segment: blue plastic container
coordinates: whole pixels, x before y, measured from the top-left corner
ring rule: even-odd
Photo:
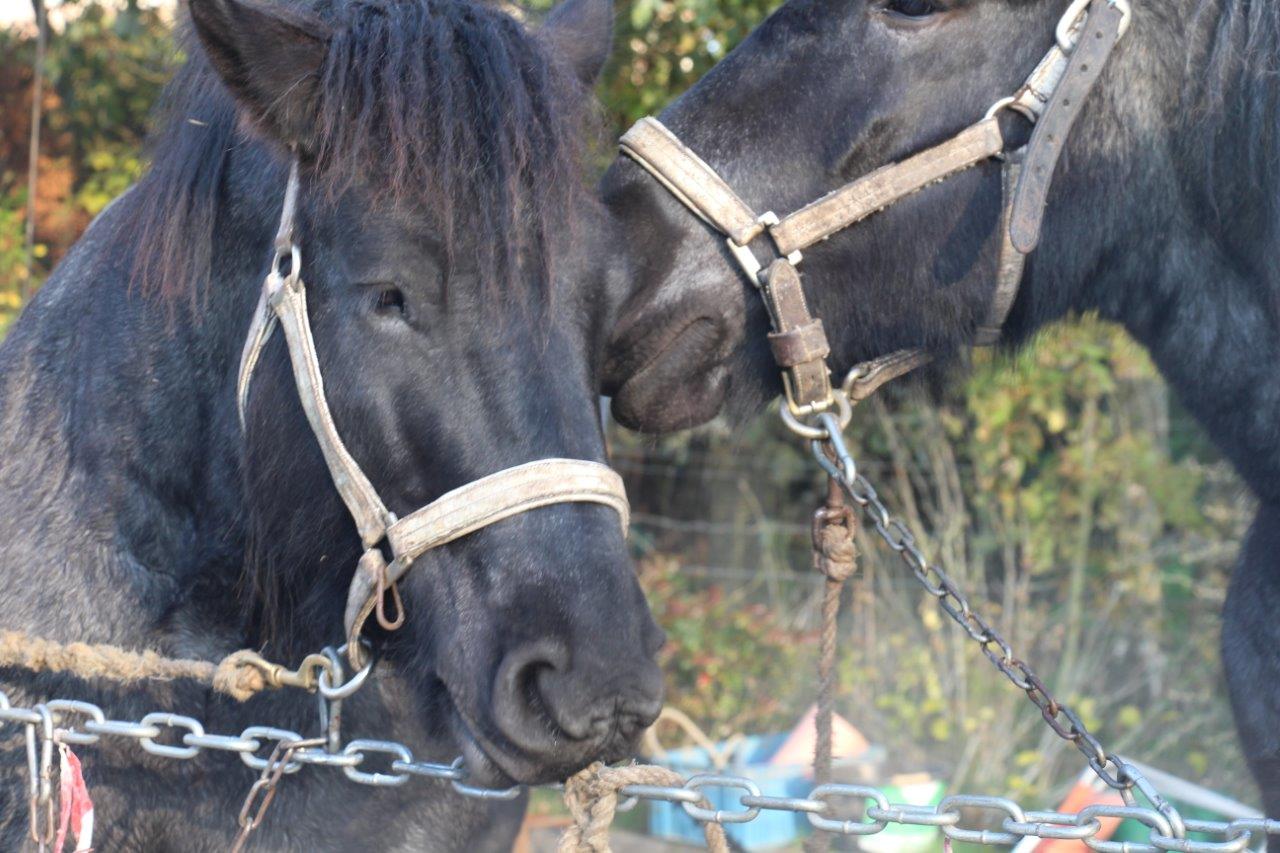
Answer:
[[[687,776],[708,773],[729,773],[751,779],[765,796],[801,796],[811,790],[810,768],[803,766],[771,766],[766,763],[784,743],[788,735],[782,734],[746,737],[735,750],[733,761],[722,770],[711,767],[711,759],[703,748],[693,747],[670,751],[660,763]],[[785,846],[808,834],[810,825],[803,815],[783,812],[763,811],[756,819],[747,823],[725,825],[728,836],[744,850],[763,850]],[[698,844],[704,841],[702,826],[688,815],[681,804],[656,801],[649,803],[649,831],[652,836]],[[705,788],[712,809],[723,809],[730,812],[743,810],[738,800],[746,791],[716,787]]]

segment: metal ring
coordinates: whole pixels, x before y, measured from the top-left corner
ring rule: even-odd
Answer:
[[[1151,829],[1151,836],[1171,837],[1173,833],[1166,817],[1153,809],[1101,804],[1085,806],[1075,817],[1075,821],[1079,826],[1099,817],[1131,819],[1141,822]],[[1148,844],[1138,844],[1131,842],[1115,842],[1093,838],[1085,838],[1084,842],[1090,849],[1104,853],[1154,853],[1156,848]]]
[[[1074,0],[1060,19],[1055,30],[1055,36],[1058,47],[1065,53],[1071,53],[1077,45],[1077,40],[1072,37],[1072,30],[1086,14],[1093,0]],[[1105,0],[1109,5],[1120,10],[1122,15],[1118,38],[1123,37],[1130,27],[1132,20],[1132,10],[1128,0]]]
[[[819,441],[828,440],[831,434],[826,427],[814,427],[799,420],[784,403],[780,408],[780,414],[785,425],[794,433],[802,438],[812,441]],[[847,395],[842,391],[833,391],[833,398],[837,406],[838,416],[838,423],[841,431],[847,427],[852,418],[852,405]],[[820,421],[824,416],[832,414],[828,412],[814,416]]]
[[[1002,797],[963,795],[946,796],[938,803],[937,810],[941,812],[958,812],[959,808],[968,808],[989,811],[1000,811],[1016,822],[1025,823],[1025,813],[1017,803]],[[1018,843],[1020,836],[1007,831],[999,832],[983,829],[973,829],[962,827],[958,824],[941,827],[944,836],[951,840],[988,845],[1013,845]]]
[[[1017,96],[1007,96],[996,101],[987,111],[984,116],[984,121],[989,120],[996,116],[999,112],[1017,102]]]
[[[359,641],[368,651],[366,664],[348,680],[335,688],[328,683],[328,669],[321,669],[317,681],[317,689],[324,698],[331,700],[339,700],[347,698],[356,692],[364,683],[376,663],[372,645],[362,637]],[[349,650],[349,643],[345,643],[336,650],[339,659]],[[324,654],[328,657],[329,650],[327,646]]]

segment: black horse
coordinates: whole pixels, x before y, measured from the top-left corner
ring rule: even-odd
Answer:
[[[1261,506],[1233,580],[1224,616],[1224,660],[1243,744],[1270,814],[1280,814],[1280,464],[1280,236],[1280,4],[1255,0],[1133,0],[1133,23],[1085,104],[1056,173],[1039,248],[1031,257],[1004,333],[1014,347],[1051,321],[1090,310],[1122,324],[1149,349],[1169,382],[1258,496]],[[1066,0],[790,0],[661,117],[662,122],[721,174],[753,208],[785,215],[846,182],[953,136],[1018,88],[1050,46]],[[635,283],[612,342],[606,386],[620,421],[653,432],[702,422],[724,408],[739,414],[756,410],[780,390],[766,344],[767,316],[720,239],[629,159],[616,162],[602,186],[608,203],[622,218],[633,250]],[[804,253],[804,285],[813,315],[826,321],[835,371],[900,349],[923,346],[944,365],[967,348],[992,301],[999,245],[1000,166],[990,161],[906,199]],[[1019,133],[1017,116],[1006,116],[1009,134]]]
[[[603,0],[569,0],[534,34],[497,8],[454,0],[334,0],[308,12],[222,0],[191,0],[190,60],[170,88],[150,173],[99,217],[19,320],[0,349],[2,627],[57,641],[79,640],[211,661],[245,646],[288,665],[341,638],[344,598],[361,546],[303,413],[279,334],[263,353],[242,435],[236,404],[237,363],[271,253],[292,147],[303,165],[299,236],[319,357],[338,430],[393,512],[403,515],[453,488],[512,465],[548,457],[604,460],[597,398],[609,319],[602,271],[582,248],[611,238],[599,205],[582,186],[587,87],[608,54],[611,13]],[[560,504],[519,515],[426,554],[402,582],[407,624],[374,638],[379,660],[366,687],[345,702],[344,735],[403,741],[419,759],[448,762],[462,753],[472,786],[558,780],[594,759],[622,757],[659,709],[661,680],[653,657],[662,641],[638,586],[614,512],[595,504]],[[270,850],[473,850],[510,848],[524,802],[494,802],[458,796],[447,782],[416,781],[397,789],[360,787],[337,771],[312,768],[290,778],[255,842]],[[129,742],[108,738],[82,750],[102,851],[226,850],[241,801],[256,776],[232,753],[207,751],[189,762],[151,757]],[[6,668],[0,683],[16,705],[58,697],[95,701],[120,720],[159,710],[193,715],[212,733],[237,734],[250,723],[316,732],[316,698],[286,690],[239,703],[182,679],[144,688]],[[0,849],[19,850],[28,831],[21,727],[8,726],[0,804]]]

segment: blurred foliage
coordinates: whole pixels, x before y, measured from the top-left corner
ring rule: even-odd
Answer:
[[[97,213],[141,175],[148,115],[172,66],[173,50],[169,14],[131,0],[108,5],[90,0],[67,0],[54,7],[47,55],[36,213],[36,247],[31,286],[33,291]],[[0,318],[6,322],[16,308],[19,289],[28,272],[24,242],[34,46],[31,28],[0,30],[0,115],[0,228]]]
[[[816,640],[816,632],[797,630],[784,622],[784,615],[762,603],[745,600],[741,591],[728,592],[720,585],[700,588],[682,573],[679,559],[658,555],[641,562],[641,580],[658,621],[667,633],[668,642],[660,654],[670,695],[681,697],[679,707],[695,719],[705,721],[713,737],[726,737],[736,732],[756,729],[764,721],[790,720],[793,710],[782,697],[798,695],[812,678],[808,668],[801,666],[804,650]]]
[[[779,3],[774,0],[634,0],[617,5],[615,53],[600,88],[601,94],[611,126],[620,132],[641,117],[656,112],[694,83],[754,28]]]
[[[1114,327],[1090,321],[1055,328],[1017,357],[978,354],[973,370],[939,395],[893,394],[859,408],[850,431],[861,466],[940,562],[1061,696],[1071,700],[1111,746],[1227,792],[1254,798],[1242,775],[1217,657],[1218,617],[1229,568],[1252,508],[1244,490],[1171,397],[1142,352]],[[614,430],[615,457],[633,500],[643,583],[670,642],[663,655],[671,700],[715,735],[787,729],[812,702],[819,581],[808,566],[808,516],[822,488],[807,450],[769,415],[733,431],[719,425],[655,442]],[[841,712],[894,756],[889,771],[931,769],[969,790],[1013,793],[1049,801],[1081,768],[1076,752],[1047,735],[1036,711],[937,610],[893,556],[863,536],[860,575],[851,585],[843,632]],[[63,3],[50,43],[35,277],[41,279],[96,213],[140,174],[148,110],[172,62],[168,15],[130,1],[109,8],[93,0]],[[773,0],[636,0],[618,6],[616,51],[599,88],[611,134],[658,110],[699,78],[777,5]],[[32,50],[29,32],[0,31],[0,316],[13,309],[26,262],[22,242]]]
[[[1248,800],[1255,799],[1250,782],[1232,769],[1240,764],[1217,654],[1220,610],[1235,549],[1251,516],[1251,501],[1228,467],[1201,443],[1173,437],[1189,428],[1146,355],[1116,327],[1088,319],[1055,327],[1015,358],[979,353],[971,371],[940,393],[896,392],[858,408],[848,434],[860,468],[916,533],[919,542],[1051,686],[1113,748]],[[735,431],[715,427],[655,442],[615,430],[613,455],[633,497],[637,547],[682,580],[645,585],[676,650],[667,665],[671,701],[721,738],[736,730],[755,733],[788,729],[814,700],[820,581],[810,569],[808,515],[821,499],[822,482],[805,448],[771,415]],[[842,629],[840,712],[894,757],[885,772],[933,771],[967,790],[1014,794],[1048,804],[1083,768],[1076,750],[1051,736],[1033,705],[998,673],[875,536],[860,537],[860,573],[852,583]],[[770,673],[747,700],[735,703],[759,672]],[[702,656],[694,668],[718,675],[699,680],[682,656]],[[1170,454],[1177,443],[1201,446],[1202,453]],[[691,605],[702,622],[695,630],[685,624]],[[754,638],[743,637],[743,623],[758,626]]]

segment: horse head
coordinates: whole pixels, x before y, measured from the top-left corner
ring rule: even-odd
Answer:
[[[501,10],[465,2],[336,2],[314,12],[228,0],[192,1],[193,25],[211,65],[235,99],[241,119],[277,153],[261,170],[261,194],[279,206],[284,166],[296,158],[299,194],[292,236],[316,355],[335,429],[391,514],[400,519],[456,488],[511,466],[551,457],[601,462],[606,456],[597,397],[603,340],[598,267],[583,249],[604,222],[597,205],[581,188],[580,138],[588,84],[600,69],[609,44],[610,14],[598,0],[570,0],[534,36]],[[660,709],[661,678],[653,657],[663,641],[638,586],[616,511],[595,503],[556,503],[509,517],[422,554],[399,582],[407,621],[398,631],[372,629],[384,666],[412,685],[435,730],[452,729],[474,773],[525,782],[557,780],[594,759],[622,757]],[[362,549],[305,416],[280,335],[263,347],[244,410],[244,459],[255,626],[285,658],[332,637],[341,624],[348,583]]]
[[[947,142],[992,114],[1004,139],[999,152],[867,212],[864,219],[804,248],[800,269],[811,313],[825,323],[836,379],[859,362],[907,348],[921,348],[943,364],[973,343],[997,296],[1004,167],[1033,137],[1025,103],[1009,103],[1065,34],[1069,42],[1088,5],[1057,0],[854,0],[790,0],[659,117],[668,129],[713,169],[754,212],[786,216],[854,181]],[[1100,67],[1099,80],[1063,109],[1081,109],[1073,128],[1048,144],[1066,147],[1040,178],[1049,187],[1039,248],[1029,255],[1005,332],[1007,340],[1020,341],[1045,321],[1092,308],[1117,317],[1136,277],[1171,268],[1171,233],[1202,241],[1204,228],[1230,233],[1201,209],[1225,187],[1185,196],[1175,174],[1201,184],[1207,160],[1191,153],[1206,116],[1222,115],[1210,105],[1225,80],[1249,74],[1216,56],[1247,55],[1246,40],[1264,41],[1263,13],[1232,10],[1241,3],[1132,3],[1132,25]],[[621,157],[606,176],[602,191],[632,239],[634,286],[611,345],[607,382],[620,421],[658,432],[705,420],[727,404],[737,412],[756,410],[780,389],[765,340],[769,317],[719,230],[705,224],[629,157]],[[1272,205],[1223,169],[1219,178],[1259,204]],[[765,239],[752,249],[766,258],[778,250]],[[1262,136],[1264,108],[1250,108]],[[1226,26],[1237,33],[1215,37]]]

